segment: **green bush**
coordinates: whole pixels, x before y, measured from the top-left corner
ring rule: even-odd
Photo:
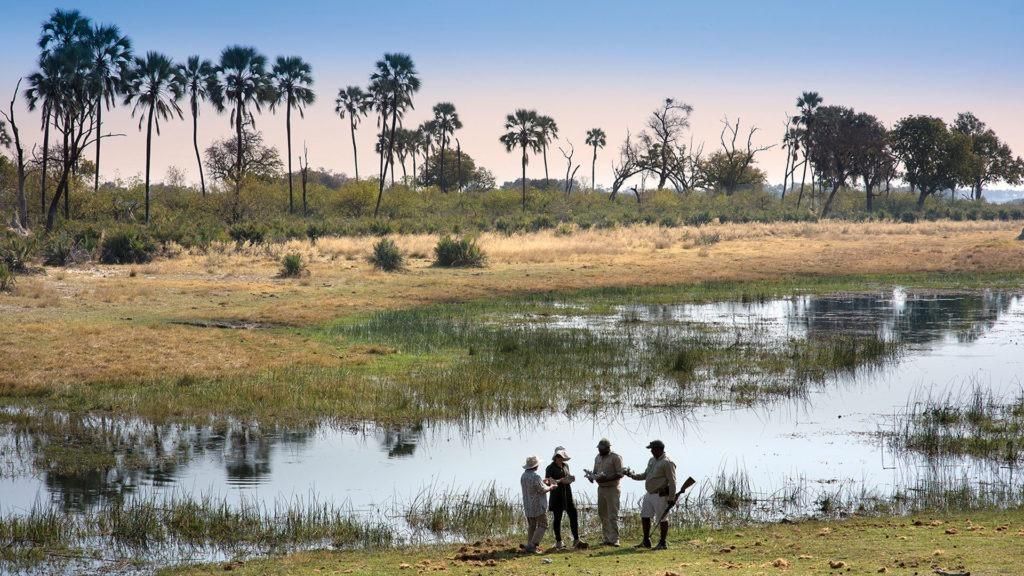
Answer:
[[[306,236],[310,241],[311,243],[315,244],[319,238],[327,235],[327,229],[323,226],[315,224],[309,224],[306,229]]]
[[[229,230],[229,235],[237,244],[241,245],[247,243],[255,245],[263,243],[265,239],[267,232],[266,228],[251,222],[244,222],[232,226]]]
[[[89,260],[89,255],[88,251],[81,249],[73,236],[66,231],[61,231],[47,238],[43,246],[42,254],[44,263],[50,266],[64,266],[78,262],[83,262]]]
[[[157,247],[154,241],[147,235],[132,229],[111,232],[102,239],[100,249],[100,261],[106,264],[139,264],[148,262],[152,259]]]
[[[467,237],[455,238],[445,235],[440,239],[435,247],[435,265],[443,267],[481,267],[485,265],[486,258],[474,239]]]
[[[308,271],[301,255],[297,253],[289,253],[282,258],[282,267],[279,273],[279,277],[284,278],[295,278],[304,275]]]
[[[914,212],[907,211],[900,214],[900,221],[904,223],[913,223],[917,221],[919,216]]]
[[[388,238],[383,238],[375,243],[372,254],[369,259],[372,264],[378,269],[386,271],[395,271],[404,268],[404,257],[395,242]]]
[[[0,241],[0,263],[5,264],[9,271],[20,273],[28,272],[30,267],[30,263],[36,252],[36,244],[32,238],[24,238],[14,235]]]
[[[0,261],[0,292],[5,292],[13,290],[15,283],[15,275],[8,267],[6,263]]]

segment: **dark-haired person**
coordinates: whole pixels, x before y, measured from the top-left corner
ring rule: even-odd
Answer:
[[[629,474],[632,479],[645,482],[646,493],[643,499],[641,509],[641,516],[643,532],[643,539],[637,548],[651,548],[650,536],[652,519],[659,520],[660,535],[659,544],[653,549],[662,550],[667,549],[668,518],[665,513],[670,504],[674,503],[676,495],[676,466],[665,452],[665,444],[659,440],[653,440],[645,447],[651,451],[652,457],[649,461],[645,472],[638,474]]]
[[[564,447],[560,446],[555,449],[551,464],[547,465],[545,477],[555,482],[555,486],[549,497],[549,509],[552,513],[553,529],[556,541],[556,548],[560,549],[564,547],[561,530],[561,524],[563,513],[568,516],[571,531],[573,538],[573,547],[578,548],[582,545],[579,536],[578,513],[574,503],[571,485],[575,478],[570,472],[568,462],[570,458]]]

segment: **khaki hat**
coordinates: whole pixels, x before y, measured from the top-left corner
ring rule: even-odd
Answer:
[[[665,444],[660,440],[652,440],[646,447],[646,449],[658,448],[663,449],[665,448]]]
[[[607,438],[603,438],[598,442],[597,447],[606,446],[611,447],[611,443]]]
[[[526,463],[523,465],[523,469],[530,469],[535,468],[539,466],[539,458],[536,456],[531,456],[526,459]]]
[[[555,447],[554,456],[559,456],[565,461],[569,461],[570,457],[567,453],[565,448],[562,446]]]

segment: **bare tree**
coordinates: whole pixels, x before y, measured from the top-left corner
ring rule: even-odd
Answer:
[[[637,146],[633,141],[631,135],[627,132],[625,139],[619,150],[619,154],[618,165],[613,161],[612,165],[613,175],[613,182],[611,190],[610,199],[614,201],[618,192],[626,181],[630,178],[645,171],[645,165],[641,160],[641,154]]]
[[[560,147],[558,148],[567,161],[566,177],[565,180],[564,189],[567,195],[571,193],[572,183],[576,172],[580,167],[579,163],[573,168],[572,158],[574,154],[574,147],[571,141],[567,141],[569,148],[568,153],[564,148]]]
[[[16,205],[17,216],[16,221],[19,227],[24,231],[29,227],[27,207],[27,200],[25,194],[25,184],[26,178],[24,149],[21,142],[20,133],[15,116],[15,104],[21,84],[21,78],[17,84],[7,112],[0,110],[0,114],[11,127],[13,138],[8,137],[3,127],[3,122],[0,122],[0,138],[6,146],[13,146],[17,172]]]
[[[689,127],[689,117],[693,110],[692,106],[678,101],[672,98],[666,98],[662,105],[652,113],[648,120],[647,125],[650,131],[641,134],[641,140],[644,145],[648,163],[647,169],[657,174],[659,178],[658,189],[662,189],[670,178],[677,148],[677,142],[683,131]]]
[[[308,156],[308,149],[304,142],[304,156],[299,158],[300,171],[301,175],[302,205],[303,203],[303,216],[308,216],[307,189],[309,167]]]
[[[771,149],[775,145],[761,146],[754,146],[752,140],[758,129],[755,125],[750,127],[747,132],[745,146],[737,146],[737,142],[741,129],[741,121],[738,117],[734,125],[726,116],[722,121],[723,126],[720,136],[721,150],[704,163],[706,176],[709,183],[721,188],[728,195],[732,195],[739,187],[752,184],[759,178],[763,178],[763,173],[753,168],[756,154]]]

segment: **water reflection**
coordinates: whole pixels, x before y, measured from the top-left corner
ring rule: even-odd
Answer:
[[[898,290],[888,294],[829,297],[802,296],[752,304],[732,303],[669,306],[629,305],[603,316],[546,317],[535,321],[547,327],[618,331],[638,347],[652,331],[691,330],[695,324],[710,324],[747,338],[754,331],[778,338],[825,338],[840,334],[876,334],[885,339],[913,344],[912,350],[882,372],[864,376],[838,375],[800,400],[750,406],[724,404],[687,408],[616,405],[603,410],[461,423],[411,423],[406,426],[341,428],[324,425],[284,429],[228,419],[205,426],[155,425],[144,421],[43,413],[0,412],[0,454],[21,464],[0,470],[0,513],[18,509],[42,494],[61,507],[82,510],[106,499],[141,491],[157,493],[177,490],[248,494],[268,498],[315,490],[326,498],[352,502],[356,508],[370,507],[389,495],[408,494],[437,483],[467,488],[498,479],[499,485],[515,488],[517,461],[534,452],[544,457],[556,445],[564,445],[577,454],[580,469],[589,463],[596,438],[610,435],[633,466],[641,466],[646,457],[642,447],[653,436],[663,437],[691,475],[709,478],[727,466],[745,469],[754,485],[770,486],[787,473],[826,482],[855,480],[870,489],[888,492],[912,484],[913,471],[937,464],[885,454],[884,447],[866,436],[879,428],[880,415],[890,414],[919,388],[984,374],[991,388],[1013,387],[1024,354],[1018,337],[1024,330],[1024,304],[1019,296],[998,292],[959,294],[908,294]],[[943,462],[944,473],[986,476],[977,461]],[[630,495],[640,488],[631,484],[625,488]]]

